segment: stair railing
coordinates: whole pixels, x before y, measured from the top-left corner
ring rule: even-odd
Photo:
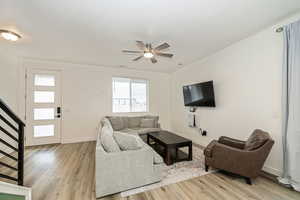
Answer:
[[[13,140],[18,144],[17,147],[9,142],[11,141],[5,141],[4,139],[0,138],[0,145],[1,143],[10,149],[14,152],[17,152],[17,157],[14,156],[13,153],[8,153],[0,149],[0,154],[12,160],[17,163],[17,167],[11,165],[7,163],[4,163],[1,158],[0,161],[0,165],[1,165],[12,170],[17,171],[17,178],[0,173],[0,177],[6,179],[12,180],[17,182],[18,185],[23,185],[24,175],[24,130],[25,124],[0,98],[0,110],[4,111],[0,113],[0,120],[0,121],[5,122],[1,124],[5,124],[18,134],[13,134],[0,125],[0,134],[4,134],[8,136],[9,138]],[[2,115],[1,113],[5,113],[5,115]],[[10,122],[13,120],[14,124]]]

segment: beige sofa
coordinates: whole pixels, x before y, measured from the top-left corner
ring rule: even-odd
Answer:
[[[162,172],[165,165],[162,158],[149,146],[143,142],[139,135],[154,131],[160,130],[160,126],[158,123],[158,117],[152,116],[143,116],[139,117],[105,117],[101,122],[101,127],[99,130],[96,149],[96,196],[97,198],[146,185],[152,183],[159,182],[162,178]],[[104,148],[108,146],[103,145],[103,137],[100,136],[104,131],[108,134],[113,134],[121,133],[125,135],[129,134],[130,136],[135,138],[142,146],[135,150],[111,150],[114,152],[109,152]],[[153,120],[143,120],[145,119],[155,119]],[[115,141],[109,141],[113,143]]]

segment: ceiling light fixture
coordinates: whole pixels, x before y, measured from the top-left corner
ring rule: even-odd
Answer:
[[[145,58],[152,58],[154,56],[153,53],[149,52],[145,52],[144,55]]]
[[[6,30],[0,30],[0,33],[3,38],[10,41],[16,41],[22,37],[16,33]]]

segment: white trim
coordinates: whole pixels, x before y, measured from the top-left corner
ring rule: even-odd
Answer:
[[[264,166],[263,168],[263,172],[264,171],[273,175],[277,176],[281,176],[282,175],[282,171],[278,169],[276,169],[272,167],[268,166]]]
[[[1,182],[0,183],[0,193],[16,195],[25,196],[25,199],[27,200],[31,200],[31,188],[29,188],[12,184]]]

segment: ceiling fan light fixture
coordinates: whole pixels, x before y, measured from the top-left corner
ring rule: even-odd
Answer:
[[[154,56],[153,53],[149,52],[145,52],[144,55],[145,58],[152,58]]]
[[[21,37],[21,36],[13,32],[5,30],[0,30],[0,33],[3,38],[9,41],[16,41],[20,39]]]

